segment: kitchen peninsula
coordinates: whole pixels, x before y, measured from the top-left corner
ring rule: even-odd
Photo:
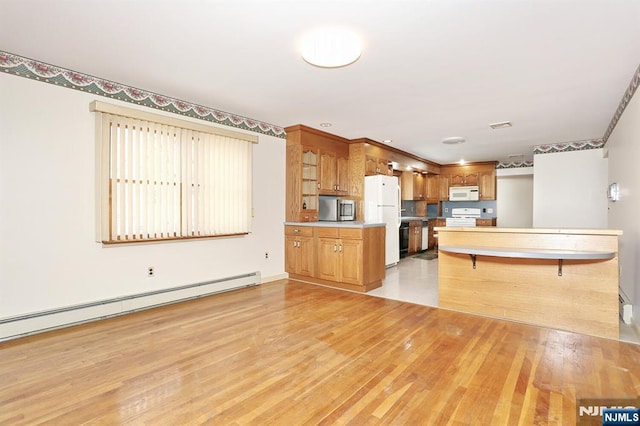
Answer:
[[[618,299],[618,237],[623,232],[615,230],[594,230],[486,228],[458,228],[436,227],[439,237],[439,303],[440,307],[610,338],[619,338]]]
[[[351,221],[346,222],[285,222],[285,269],[289,274],[289,278],[361,292],[365,292],[380,287],[385,276],[385,225]]]

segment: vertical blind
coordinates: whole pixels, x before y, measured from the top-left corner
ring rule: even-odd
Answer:
[[[251,223],[251,184],[252,142],[225,135],[204,132],[172,125],[106,113],[101,113],[102,143],[102,154],[108,153],[108,173],[102,173],[103,179],[108,177],[108,195],[103,200],[103,220],[108,219],[108,228],[103,224],[102,241],[109,243],[206,237],[249,233]]]

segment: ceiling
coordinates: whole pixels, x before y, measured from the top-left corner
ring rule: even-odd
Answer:
[[[366,137],[380,142],[391,139],[390,145],[444,165],[458,161],[508,161],[531,160],[534,145],[602,138],[640,61],[640,0],[319,0],[0,0],[0,50],[191,102],[284,127],[300,123],[320,129],[320,123],[333,123],[325,130],[350,139]],[[302,60],[297,50],[300,37],[306,30],[329,24],[347,26],[358,32],[365,42],[361,59],[348,67],[333,69],[316,68]],[[443,145],[442,138],[464,136],[465,144]],[[488,124],[511,120],[513,127],[493,131]]]

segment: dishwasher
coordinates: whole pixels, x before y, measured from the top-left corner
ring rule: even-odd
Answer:
[[[422,222],[422,233],[421,246],[421,250],[423,251],[428,249],[428,220],[424,219]]]

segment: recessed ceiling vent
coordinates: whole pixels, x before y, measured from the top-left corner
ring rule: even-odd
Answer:
[[[492,123],[488,125],[493,129],[500,129],[505,128],[512,127],[512,123],[509,121],[504,121],[502,122]]]

